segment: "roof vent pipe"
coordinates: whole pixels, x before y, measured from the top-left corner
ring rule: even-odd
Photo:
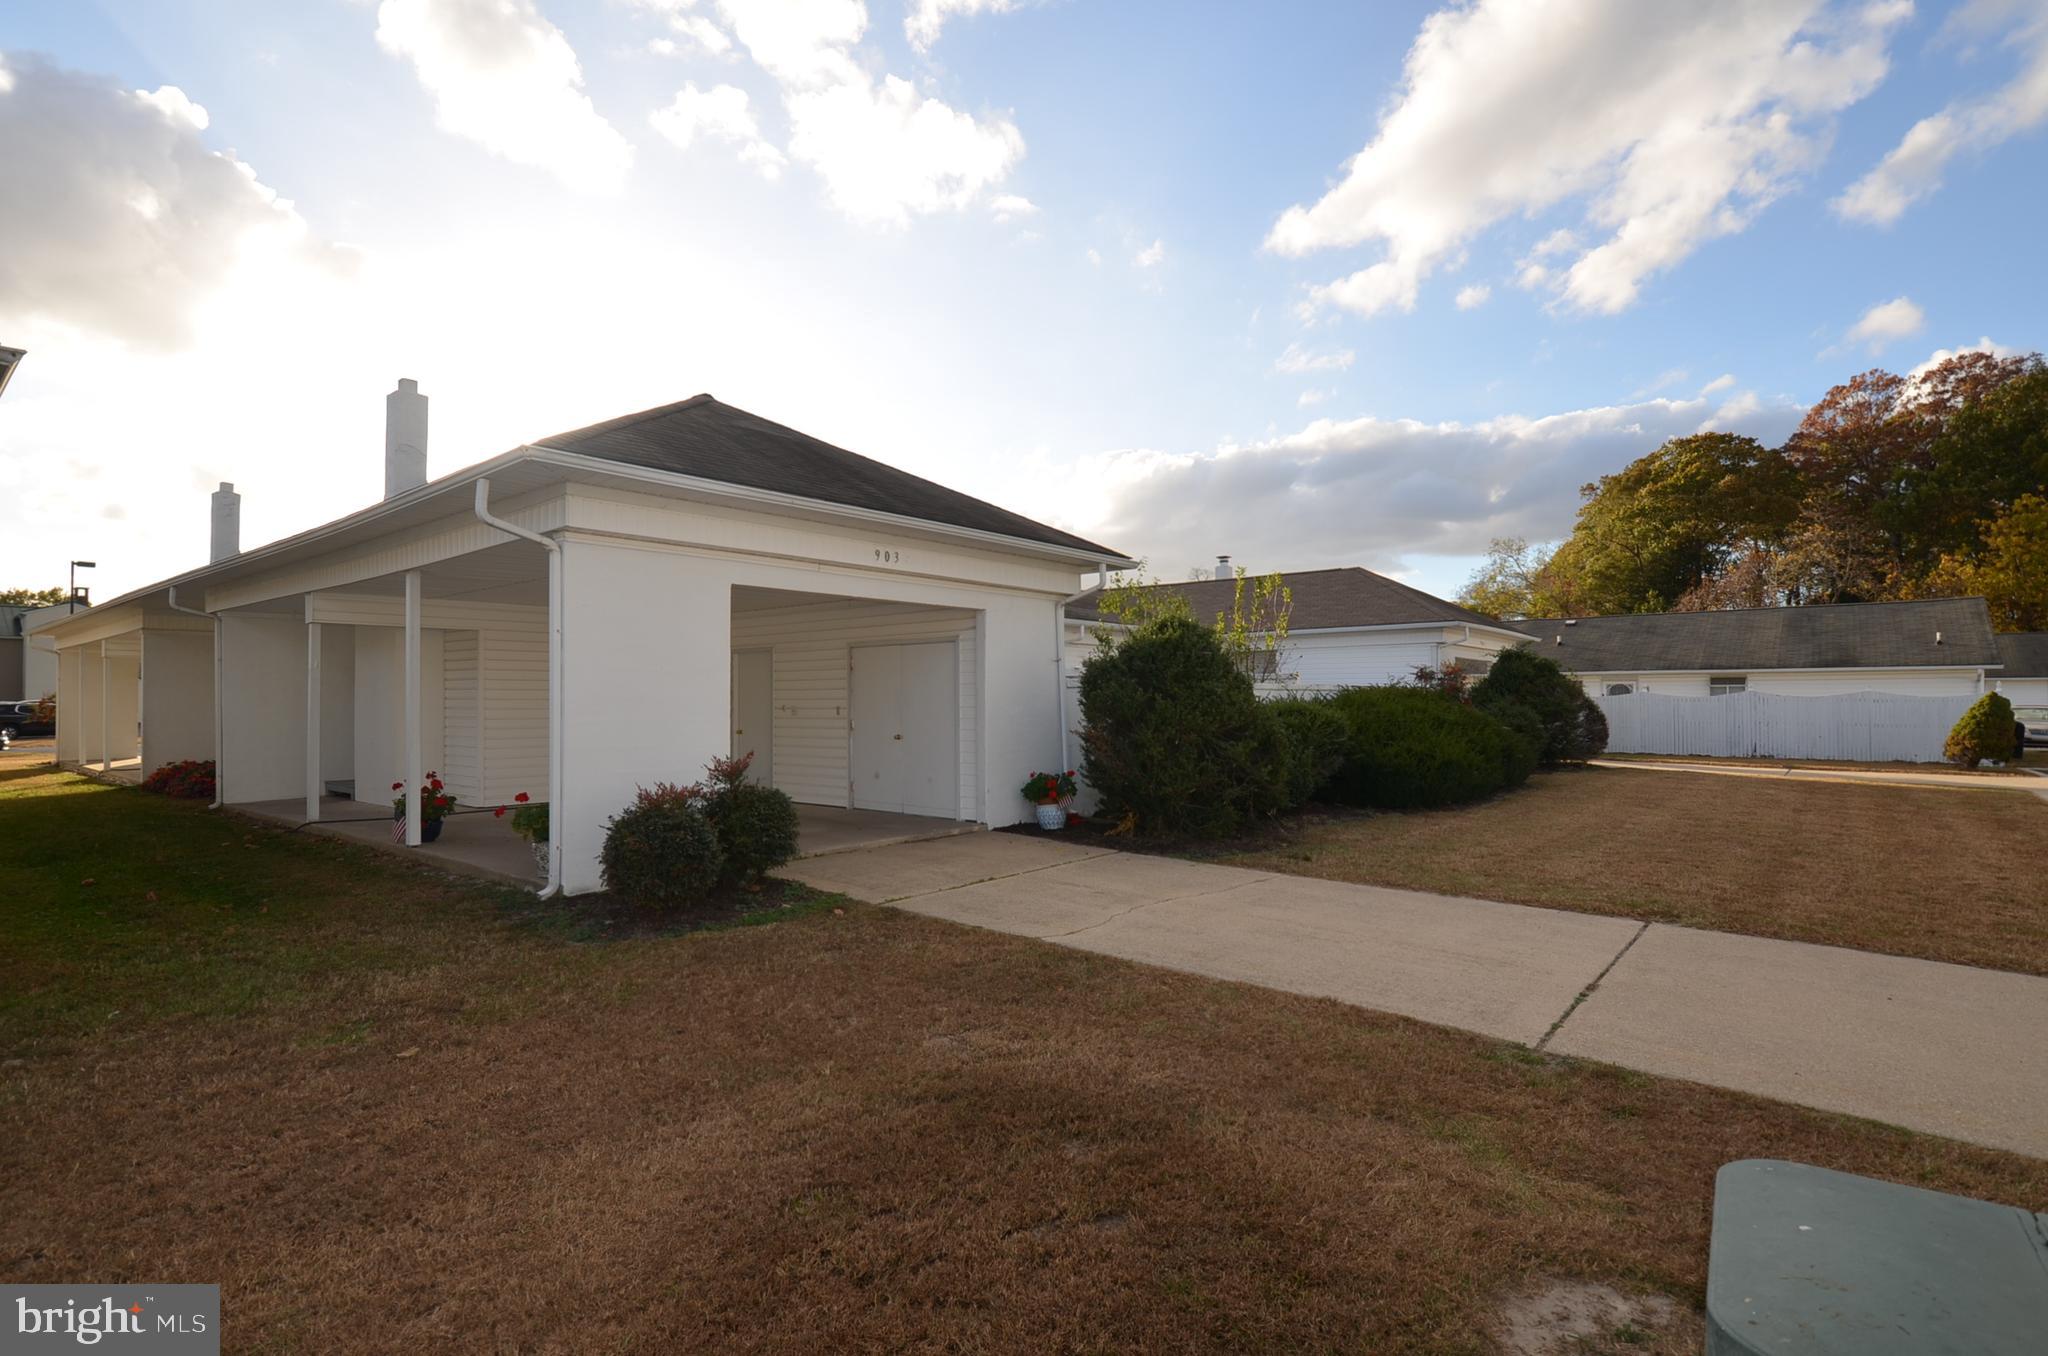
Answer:
[[[427,480],[428,419],[428,398],[419,392],[417,380],[403,377],[386,399],[385,474],[384,499],[389,499],[424,485]]]
[[[1219,554],[1216,558],[1215,578],[1227,580],[1235,576],[1232,567],[1232,557],[1227,554]]]
[[[221,482],[211,497],[211,532],[210,563],[239,554],[239,516],[241,496],[235,491],[232,482]]]

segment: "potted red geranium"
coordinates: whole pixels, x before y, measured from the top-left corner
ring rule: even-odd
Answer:
[[[549,866],[550,813],[548,803],[532,801],[529,793],[522,791],[514,796],[515,806],[499,805],[493,812],[495,817],[504,818],[510,813],[512,830],[527,840],[543,877],[547,877]]]
[[[456,798],[447,792],[437,773],[428,772],[420,794],[421,820],[421,843],[431,843],[439,838],[443,821],[456,805]],[[393,799],[393,820],[402,821],[407,813],[407,796],[403,794],[405,786],[403,780],[392,783],[392,791],[401,793]]]
[[[1064,828],[1067,820],[1066,804],[1077,794],[1076,773],[1071,771],[1054,773],[1034,772],[1021,789],[1021,795],[1034,805],[1037,821],[1042,829],[1050,831]]]

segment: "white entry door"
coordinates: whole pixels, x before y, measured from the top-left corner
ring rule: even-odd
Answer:
[[[747,775],[748,782],[773,786],[773,724],[772,651],[765,649],[735,651],[732,656],[732,693],[731,697],[732,729],[731,754],[736,757],[752,752],[754,756]]]
[[[958,653],[953,642],[854,647],[850,652],[851,716],[849,752],[852,805],[857,808],[950,818],[959,818],[958,689]]]

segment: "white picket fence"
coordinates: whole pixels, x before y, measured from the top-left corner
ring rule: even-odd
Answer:
[[[1796,696],[1751,692],[1701,698],[1640,691],[1631,695],[1595,697],[1609,723],[1609,748],[1611,752],[1868,761],[1940,762],[1946,735],[1975,698],[1964,696],[1910,696],[1868,692],[1830,696]]]

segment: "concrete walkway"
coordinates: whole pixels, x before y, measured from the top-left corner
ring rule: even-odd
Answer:
[[[1342,1001],[1556,1051],[2048,1158],[2048,979],[1615,918],[1296,877],[1117,852],[1012,834],[979,834],[797,861],[782,874],[863,900],[1154,965]]]
[[[1590,766],[1628,770],[1689,773],[1721,776],[1913,787],[1946,790],[2023,792],[2048,799],[2048,776],[2030,769],[2020,773],[1924,772],[1796,767],[1659,761],[1640,759],[1593,759]]]

